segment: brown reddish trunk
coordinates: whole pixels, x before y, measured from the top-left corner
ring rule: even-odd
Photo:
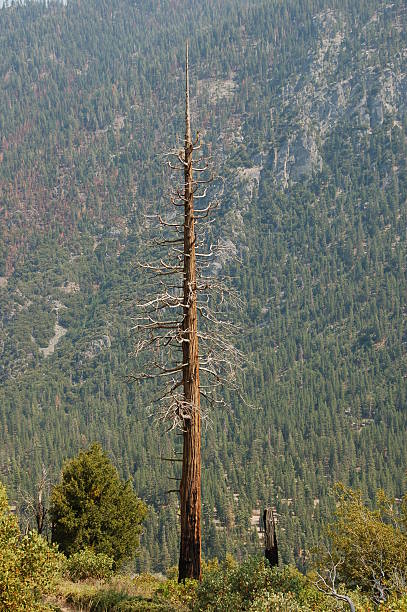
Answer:
[[[197,298],[193,186],[193,145],[191,135],[189,101],[188,46],[186,58],[186,124],[184,157],[185,165],[184,176],[185,180],[184,199],[185,212],[184,223],[184,268],[183,291],[184,303],[183,330],[183,385],[185,406],[189,408],[190,418],[184,419],[182,477],[180,487],[181,535],[179,566],[179,582],[183,581],[187,578],[201,579],[201,426],[197,318]]]

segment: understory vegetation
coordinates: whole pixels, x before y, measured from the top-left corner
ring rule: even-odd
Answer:
[[[156,577],[150,574],[141,574],[133,578],[126,576],[117,576],[106,582],[102,582],[93,580],[79,583],[64,581],[60,583],[52,600],[55,606],[68,604],[79,610],[106,611],[138,611],[147,610],[169,612],[309,612],[313,611],[330,612],[349,609],[348,603],[337,600],[328,595],[321,593],[315,586],[315,575],[305,576],[292,566],[271,569],[262,557],[251,557],[239,564],[229,556],[224,562],[215,560],[203,565],[203,582],[188,581],[184,584],[178,584],[175,573],[171,578]],[[376,606],[367,595],[356,589],[346,591],[342,584],[337,591],[342,594],[346,592],[360,612],[372,612],[377,609],[383,612],[397,611],[404,612],[407,608],[407,593],[390,597],[387,602]]]
[[[32,531],[26,534],[20,532],[17,519],[10,511],[4,486],[0,482],[0,610],[18,612],[24,610],[36,611],[40,612],[44,610],[43,603],[43,596],[52,591],[60,571],[63,557],[57,550],[55,546],[49,546],[45,539]]]
[[[29,610],[133,611],[194,612],[264,612],[271,611],[292,612],[331,611],[353,609],[366,612],[407,611],[407,495],[401,500],[389,499],[382,490],[377,492],[377,501],[374,507],[368,506],[361,493],[338,484],[335,490],[336,509],[335,519],[325,530],[326,540],[314,551],[309,551],[311,568],[305,575],[293,566],[271,567],[262,555],[250,556],[241,563],[228,554],[223,560],[214,559],[204,563],[202,583],[190,579],[178,584],[178,568],[168,567],[165,575],[143,573],[134,575],[125,559],[115,562],[114,557],[98,551],[104,540],[103,528],[89,539],[87,547],[64,555],[35,532],[21,533],[17,519],[9,508],[4,487],[0,486],[0,610],[18,612]],[[66,465],[71,466],[78,462],[87,463],[93,457],[103,461],[107,474],[111,474],[111,466],[100,448],[94,445]],[[101,472],[91,470],[87,484],[92,492],[101,481]],[[136,555],[136,546],[129,532],[128,548]],[[89,499],[97,515],[97,503]],[[79,522],[76,528],[80,533],[84,526]],[[78,503],[75,510],[81,515],[81,507]],[[136,499],[135,507],[139,507],[141,501]],[[83,475],[78,471],[79,482]]]

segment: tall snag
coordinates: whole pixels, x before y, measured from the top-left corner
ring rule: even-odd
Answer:
[[[222,251],[222,241],[214,246],[200,226],[200,239],[198,244],[195,225],[205,223],[212,211],[218,206],[223,187],[218,191],[204,154],[194,155],[195,151],[202,151],[199,137],[192,141],[189,92],[188,44],[186,51],[185,127],[184,145],[180,150],[175,149],[166,155],[170,169],[182,173],[183,181],[181,189],[171,188],[170,204],[174,207],[168,215],[158,212],[147,216],[147,229],[151,224],[151,218],[158,222],[151,245],[154,249],[155,263],[138,263],[146,274],[141,275],[139,290],[144,298],[136,304],[140,315],[135,318],[135,329],[145,337],[136,344],[135,356],[146,350],[149,358],[142,371],[132,377],[137,380],[153,379],[161,381],[160,392],[151,404],[151,416],[170,425],[168,430],[180,429],[183,437],[182,461],[176,457],[162,458],[166,461],[183,463],[179,490],[172,491],[180,494],[181,533],[179,564],[179,582],[188,578],[201,579],[201,420],[205,413],[201,408],[201,397],[212,406],[224,403],[217,396],[216,387],[226,382],[229,388],[236,388],[236,369],[241,367],[242,355],[233,345],[234,327],[228,320],[230,308],[225,296],[231,292],[215,275],[211,276],[211,256]],[[160,257],[156,251],[164,248],[164,254]],[[239,301],[235,294],[233,300],[234,306]]]
[[[182,328],[183,352],[183,368],[182,377],[185,405],[189,407],[189,418],[183,421],[183,450],[182,473],[180,489],[181,534],[179,565],[179,581],[189,578],[201,579],[201,426],[197,310],[196,238],[195,233],[193,165],[193,146],[191,134],[189,98],[188,44],[186,50],[186,91],[184,161],[185,186],[184,191],[184,235],[183,258],[184,273],[183,286],[183,299],[184,303]]]
[[[276,531],[276,525],[275,516],[273,508],[266,508],[263,513],[264,531],[265,535],[264,539],[265,543],[265,557],[269,562],[271,567],[278,566],[278,547]]]

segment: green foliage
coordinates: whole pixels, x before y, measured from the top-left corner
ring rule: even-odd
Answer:
[[[179,583],[176,577],[168,579],[161,584],[157,592],[164,600],[176,605],[181,605],[187,609],[191,608],[196,599],[197,583],[195,580],[186,579],[185,582]]]
[[[0,610],[18,612],[25,610],[40,611],[47,609],[43,601],[43,596],[52,591],[59,572],[62,559],[54,546],[50,547],[44,539],[33,531],[23,536],[20,532],[16,517],[10,513],[6,493],[4,486],[0,482]]]
[[[263,558],[251,557],[247,561],[238,564],[230,558],[220,564],[215,563],[205,569],[202,582],[197,588],[196,599],[192,609],[196,612],[241,612],[249,610],[260,612],[271,610],[297,611],[302,610],[331,610],[336,609],[330,600],[316,590],[310,581],[293,567],[271,568]]]
[[[376,498],[376,507],[372,509],[368,507],[360,491],[354,491],[340,484],[336,488],[337,499],[336,520],[327,529],[327,534],[330,540],[330,549],[327,555],[322,549],[318,567],[328,567],[338,562],[338,580],[343,582],[350,588],[357,587],[370,594],[374,600],[380,600],[380,589],[384,590],[384,596],[405,594],[407,575],[407,535],[405,531],[406,518],[405,509],[405,496],[400,513],[394,500],[387,497],[383,491],[378,491]]]
[[[146,505],[135,495],[130,482],[121,481],[116,470],[106,454],[98,444],[94,444],[86,451],[81,451],[78,456],[68,461],[62,471],[60,483],[53,488],[51,499],[51,513],[53,524],[53,539],[68,556],[85,548],[89,548],[96,553],[102,553],[114,559],[116,567],[133,556],[138,546],[142,522],[146,515]]]
[[[112,570],[114,559],[102,553],[96,553],[91,549],[85,549],[71,555],[67,561],[65,567],[65,571],[71,580],[75,582],[91,578],[106,580],[112,575]]]
[[[314,609],[304,604],[300,604],[291,593],[275,593],[267,591],[264,591],[257,596],[248,610],[251,612],[268,612],[271,610],[274,612],[309,612]]]
[[[400,597],[394,597],[390,598],[387,602],[379,606],[378,610],[381,612],[407,612],[407,595]]]

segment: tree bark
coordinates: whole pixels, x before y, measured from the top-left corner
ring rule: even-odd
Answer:
[[[265,533],[265,556],[269,562],[271,567],[278,566],[278,546],[276,534],[274,514],[272,508],[268,508],[264,510],[263,517]]]
[[[189,418],[184,419],[182,474],[180,486],[181,535],[179,565],[179,582],[183,581],[187,578],[201,579],[201,425],[197,317],[197,288],[196,275],[195,232],[193,186],[193,145],[191,136],[189,96],[188,47],[187,45],[186,56],[186,123],[184,157],[184,267],[183,290],[184,305],[183,314],[183,381],[184,401],[189,413]]]

